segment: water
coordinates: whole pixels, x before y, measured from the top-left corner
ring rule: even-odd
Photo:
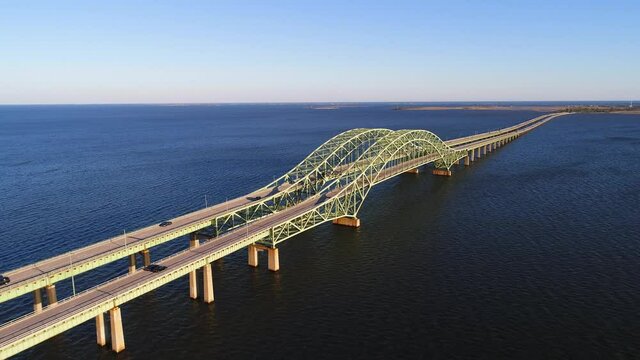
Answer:
[[[362,227],[356,230],[326,224],[285,242],[280,248],[281,269],[276,275],[267,271],[265,254],[258,269],[248,268],[244,251],[214,263],[216,303],[209,305],[188,299],[188,279],[178,280],[122,306],[127,349],[117,358],[421,358],[633,358],[639,353],[640,315],[640,261],[640,194],[640,115],[585,114],[558,118],[466,168],[456,168],[452,179],[425,174],[400,176],[374,188],[361,211]],[[152,106],[0,106],[0,254],[0,272],[203,207],[205,194],[209,204],[247,193],[288,170],[329,137],[352,127],[426,128],[446,139],[511,125],[539,114],[519,111],[393,111],[388,103],[332,110],[314,110],[301,105]],[[115,358],[109,348],[96,346],[92,320],[16,356],[25,359]],[[126,259],[75,278],[78,291],[126,271]],[[1,322],[31,310],[31,295],[0,304]],[[155,260],[188,245],[184,237],[151,250]],[[70,280],[57,285],[61,298],[71,294]]]

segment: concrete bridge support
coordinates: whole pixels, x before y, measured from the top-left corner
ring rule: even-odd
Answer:
[[[344,226],[355,227],[355,228],[360,227],[360,219],[356,217],[341,217],[333,220],[333,224],[342,225]]]
[[[277,248],[267,248],[268,256],[268,269],[275,272],[279,270],[279,252]]]
[[[123,329],[121,314],[121,309],[117,306],[109,310],[112,350],[117,353],[125,349],[125,345]]]
[[[56,291],[55,284],[53,284],[45,287],[47,295],[48,302],[50,307],[58,306],[57,305],[57,295]]]
[[[464,164],[465,166],[469,166],[470,164],[470,155],[468,154],[464,159]]]
[[[129,254],[129,263],[128,270],[129,274],[131,274],[135,272],[136,268],[136,256],[135,254],[131,254],[130,256]]]
[[[477,148],[475,149],[476,153],[476,158],[479,159],[482,157],[481,154],[481,148]]]
[[[151,263],[151,258],[149,249],[144,249],[146,250],[142,250],[141,253],[143,257],[143,264],[145,267],[150,265]]]
[[[491,152],[492,150],[492,144],[488,144],[487,146],[486,144],[486,150],[487,152]]]
[[[432,173],[435,175],[442,176],[452,176],[452,172],[448,169],[434,169]]]
[[[257,246],[252,244],[248,246],[248,265],[254,267],[258,267],[259,262],[258,261],[258,248]]]
[[[101,346],[105,346],[106,344],[106,335],[104,319],[104,314],[102,313],[98,315],[97,315],[95,321],[96,319],[96,330],[97,344]]]
[[[37,313],[43,312],[42,311],[42,298],[41,289],[38,289],[34,290],[34,312]]]
[[[189,290],[190,298],[197,299],[198,294],[197,279],[197,274],[196,270],[189,272]],[[189,248],[192,249],[199,247],[199,240],[196,233],[192,233],[190,237]]]
[[[213,278],[212,268],[210,262],[203,267],[203,294],[205,303],[210,303],[214,301],[214,297]]]
[[[475,160],[475,154],[474,150],[470,150],[469,152],[468,150],[468,158],[470,162],[476,161]]]
[[[417,168],[409,170],[408,170],[404,173],[411,174],[419,174],[419,169]]]

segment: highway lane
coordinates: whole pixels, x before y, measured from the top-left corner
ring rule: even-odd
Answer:
[[[172,224],[163,228],[156,224],[126,234],[126,240],[124,234],[91,245],[4,273],[4,275],[10,277],[11,283],[0,288],[0,293],[9,292],[21,287],[25,283],[30,283],[38,279],[43,279],[53,272],[64,272],[71,268],[70,262],[76,270],[86,264],[99,257],[104,257],[109,254],[115,254],[129,248],[136,248],[155,239],[191,226],[200,222],[215,218],[252,204],[262,201],[268,196],[274,196],[278,193],[277,189],[261,189],[246,195],[203,209],[171,219]],[[126,254],[117,258],[127,257]],[[257,197],[263,198],[257,201]],[[17,294],[10,298],[21,295]]]

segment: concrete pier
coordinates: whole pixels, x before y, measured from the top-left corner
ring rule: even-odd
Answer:
[[[341,217],[333,220],[333,224],[341,225],[343,226],[356,227],[354,228],[360,227],[360,219],[356,217]]]
[[[42,298],[41,289],[38,289],[34,290],[34,312],[37,313],[43,312],[42,311]]]
[[[125,349],[125,345],[121,313],[120,307],[115,307],[109,310],[110,319],[110,323],[112,350],[117,353]]]
[[[479,147],[475,149],[476,153],[476,156],[479,160],[482,156],[481,151],[481,148]]]
[[[203,294],[205,303],[210,303],[214,301],[213,277],[211,264],[210,263],[203,266]]]
[[[135,254],[131,254],[130,256],[129,254],[129,263],[128,270],[129,274],[134,273],[136,269],[136,258]]]
[[[279,270],[279,253],[277,248],[269,248],[267,249],[268,255],[268,269],[275,272]]]
[[[419,174],[419,169],[417,168],[409,170],[408,170],[404,173],[411,174]]]
[[[258,267],[258,247],[255,245],[249,245],[248,248],[248,265],[254,267]]]
[[[468,154],[464,159],[464,164],[465,166],[469,166],[470,164],[470,157]]]
[[[195,269],[189,273],[189,289],[190,298],[197,299],[198,294],[197,279],[197,273]],[[199,247],[199,240],[196,233],[192,233],[190,239],[189,244],[189,248],[192,249]]]
[[[434,169],[432,173],[435,175],[442,176],[452,176],[452,172],[450,170],[446,169]]]
[[[104,313],[99,313],[101,314],[97,315],[95,320],[96,322],[96,330],[97,344],[101,346],[105,346],[106,344],[106,334],[104,318]]]
[[[150,253],[149,249],[144,249],[146,250],[142,250],[141,253],[143,257],[143,264],[145,267],[150,265],[151,264],[151,260]]]
[[[57,296],[56,291],[55,284],[53,285],[49,285],[45,287],[47,295],[48,302],[50,307],[58,306],[57,305]]]

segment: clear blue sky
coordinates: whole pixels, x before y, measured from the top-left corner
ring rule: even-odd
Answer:
[[[628,1],[324,1],[4,1],[0,2],[0,103],[111,103],[345,101],[586,100],[640,99],[640,0]]]

